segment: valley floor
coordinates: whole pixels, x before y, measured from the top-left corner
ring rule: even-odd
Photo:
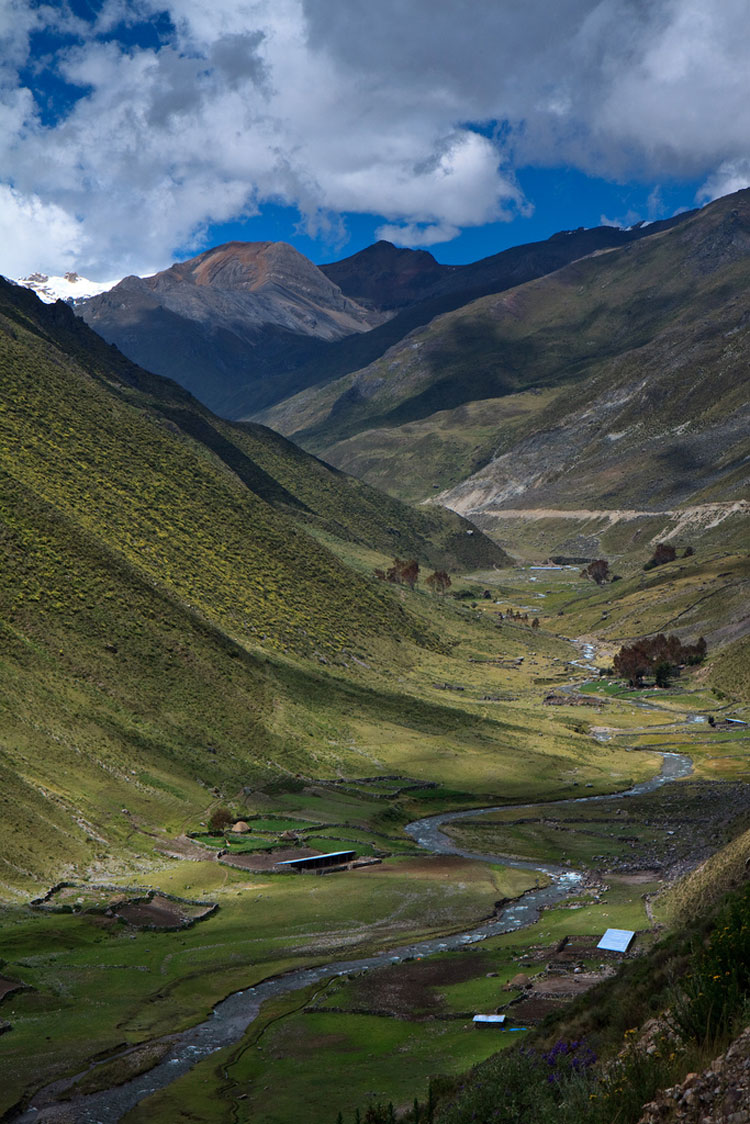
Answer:
[[[680,911],[679,891],[664,892],[682,874],[750,826],[750,744],[745,711],[723,692],[712,692],[701,668],[663,690],[632,691],[591,671],[611,654],[614,629],[599,607],[606,595],[580,579],[576,570],[524,569],[479,575],[461,602],[444,605],[444,618],[456,641],[450,656],[424,651],[419,666],[396,668],[393,685],[423,702],[448,700],[467,727],[411,730],[385,715],[382,723],[354,711],[328,733],[360,756],[360,770],[313,778],[283,791],[223,797],[252,830],[213,836],[197,820],[164,830],[129,812],[138,850],[61,888],[36,907],[20,901],[0,908],[3,955],[2,1111],[16,1120],[224,1121],[289,1124],[304,1105],[307,1124],[334,1124],[339,1110],[347,1123],[370,1102],[389,1101],[404,1111],[437,1072],[454,1076],[521,1037],[553,1010],[613,973],[622,957],[595,947],[606,927],[636,930],[633,957],[642,954]],[[582,873],[571,892],[530,927],[451,947],[544,879],[550,864]],[[508,805],[490,816],[462,819],[445,828],[456,847],[469,853],[522,856],[531,868],[421,852],[402,827],[416,817],[490,804]],[[231,1035],[207,1055],[197,1038],[191,1066],[168,1065],[173,1038],[201,1022],[225,995],[258,991],[249,1026],[246,1009],[227,1007]],[[322,877],[278,874],[252,854],[275,857],[297,847],[312,853],[352,849],[375,863]],[[575,803],[570,800],[621,791],[658,773],[663,752],[690,756],[691,776],[642,795]],[[263,981],[342,960],[346,968],[305,977],[292,992],[263,992]],[[691,581],[705,580],[706,563],[697,564],[650,614],[669,613]],[[474,1012],[505,1012],[505,1029],[478,1031],[470,1024]],[[639,594],[637,581],[610,606],[611,618],[626,618]],[[111,1116],[87,1115],[87,1097],[103,1089]],[[543,618],[539,629],[497,618],[509,610]],[[418,593],[410,598],[427,619],[439,603]],[[432,941],[432,956],[420,951],[388,953],[422,941]],[[135,1103],[124,1094],[138,1080],[144,1095]],[[574,648],[561,632],[587,641]],[[356,961],[380,957],[367,971]]]

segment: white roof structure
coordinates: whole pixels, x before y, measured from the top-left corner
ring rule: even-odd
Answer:
[[[596,948],[624,953],[627,951],[635,935],[634,931],[611,928],[608,928],[598,944]]]
[[[473,1016],[473,1023],[483,1025],[487,1024],[498,1025],[504,1023],[506,1018],[504,1014],[477,1014]]]
[[[353,858],[357,853],[353,850],[340,851],[321,853],[321,854],[288,860],[277,861],[274,865],[279,866],[287,865],[292,866],[312,866],[319,863],[335,859]]]

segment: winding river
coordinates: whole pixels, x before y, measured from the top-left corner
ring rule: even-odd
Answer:
[[[237,1042],[256,1018],[265,1000],[305,988],[334,976],[361,972],[405,959],[459,949],[493,936],[527,927],[539,919],[541,910],[559,902],[580,885],[584,875],[568,868],[522,861],[511,856],[482,854],[462,850],[441,830],[445,824],[501,811],[519,811],[540,806],[534,803],[443,813],[412,822],[405,829],[418,845],[433,853],[455,855],[517,868],[536,870],[550,878],[547,886],[530,890],[502,910],[498,916],[462,933],[404,944],[370,957],[335,961],[318,967],[296,970],[235,993],[216,1005],[210,1018],[186,1031],[162,1040],[170,1045],[164,1059],[146,1073],[114,1088],[65,1102],[66,1120],[75,1119],[78,1124],[107,1124],[118,1121],[148,1095],[165,1087],[211,1053]],[[664,753],[661,773],[621,793],[586,796],[546,803],[544,807],[624,798],[653,791],[665,784],[687,776],[693,770],[690,758],[677,753]],[[60,1105],[53,1098],[72,1082],[66,1080],[39,1092],[32,1100],[30,1108],[12,1118],[20,1124],[59,1120]]]

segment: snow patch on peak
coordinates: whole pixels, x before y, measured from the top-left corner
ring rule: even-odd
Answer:
[[[53,303],[59,299],[71,304],[75,304],[90,297],[106,292],[116,285],[119,279],[105,282],[93,282],[74,272],[70,271],[61,276],[52,276],[39,272],[30,273],[26,278],[17,279],[16,283],[35,292],[44,303]]]

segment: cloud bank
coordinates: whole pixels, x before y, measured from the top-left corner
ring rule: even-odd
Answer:
[[[517,167],[568,164],[609,179],[629,176],[702,178],[704,200],[750,183],[750,69],[746,64],[750,6],[743,0],[527,0],[523,6],[436,0],[236,0],[190,0],[105,0],[89,22],[62,4],[32,6],[31,0],[0,0],[0,271],[12,275],[43,267],[54,273],[75,266],[91,276],[162,268],[178,246],[198,245],[205,226],[255,214],[269,201],[295,206],[311,234],[334,231],[347,211],[380,216],[379,235],[404,245],[427,246],[451,239],[462,229],[512,217],[531,208],[516,182]]]

